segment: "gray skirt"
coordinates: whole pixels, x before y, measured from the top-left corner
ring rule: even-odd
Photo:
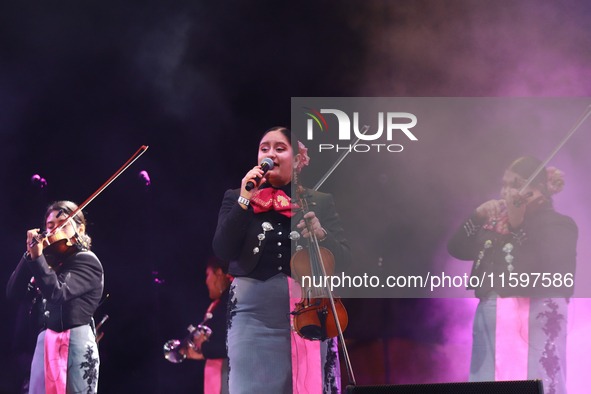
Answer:
[[[309,356],[293,348],[293,336],[297,335],[291,330],[289,285],[287,275],[279,274],[265,281],[241,277],[235,279],[231,285],[228,309],[228,333],[227,340],[229,363],[229,389],[231,394],[249,393],[289,394],[293,392],[294,380],[299,381],[303,378],[297,374],[309,372],[298,372],[298,365],[308,363],[322,369],[316,373],[320,378],[317,385],[305,387],[296,391],[315,393],[340,393],[340,374],[336,341],[332,339],[320,343],[319,360],[307,360]]]
[[[566,334],[568,310],[568,300],[563,298],[519,299],[503,299],[506,306],[508,302],[517,305],[517,300],[528,303],[527,309],[522,315],[514,307],[499,309],[497,295],[493,292],[488,297],[481,299],[476,311],[473,327],[473,342],[470,375],[470,381],[519,380],[542,379],[545,393],[566,394]],[[503,332],[504,326],[498,319],[515,321],[519,332],[509,333]],[[509,379],[499,378],[503,370],[509,369],[515,378]],[[521,375],[515,375],[519,368],[523,371]],[[500,343],[508,340],[514,341],[510,343]],[[520,352],[521,347],[524,351]]]
[[[85,394],[93,394],[97,392],[98,382],[99,358],[97,345],[95,341],[95,335],[93,330],[90,325],[85,325],[70,329],[69,343],[67,365],[66,392],[68,394],[84,393]],[[46,329],[38,335],[36,347],[31,366],[31,372],[29,394],[45,394],[45,343]]]

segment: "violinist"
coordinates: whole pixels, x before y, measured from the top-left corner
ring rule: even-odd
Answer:
[[[509,166],[502,179],[501,199],[487,201],[474,210],[455,232],[448,242],[448,251],[455,258],[474,261],[471,276],[487,278],[481,286],[475,288],[475,294],[479,299],[473,325],[473,341],[470,374],[470,381],[479,381],[541,379],[547,393],[566,394],[566,335],[568,302],[574,291],[574,286],[567,286],[566,277],[574,280],[578,231],[576,224],[570,217],[559,214],[554,210],[551,195],[560,192],[564,184],[563,173],[553,168],[544,168],[520,194],[520,190],[542,162],[536,158],[528,156],[518,159]],[[546,287],[551,277],[551,285]]]
[[[351,261],[351,253],[338,217],[331,195],[307,190],[310,211],[303,217],[292,210],[291,195],[301,169],[309,162],[307,150],[287,128],[274,127],[264,133],[259,143],[258,164],[246,173],[239,189],[228,190],[225,194],[219,214],[213,245],[216,256],[231,261],[229,272],[235,279],[231,286],[228,310],[228,352],[230,367],[229,380],[230,392],[234,394],[262,392],[269,393],[340,392],[340,377],[336,344],[334,338],[316,343],[316,351],[298,351],[292,345],[302,339],[290,330],[290,292],[290,258],[296,244],[311,236],[304,224],[303,219],[309,220],[310,228],[324,247],[330,250],[334,256],[337,272],[347,268]],[[260,166],[264,159],[272,159],[273,167],[265,173]],[[247,190],[249,181],[253,182],[254,188]],[[300,384],[307,376],[310,380]]]
[[[99,304],[103,290],[103,268],[95,254],[90,251],[91,239],[86,232],[86,221],[81,210],[67,222],[61,230],[64,237],[60,242],[70,245],[66,250],[60,250],[61,254],[48,253],[51,247],[40,229],[32,229],[27,232],[27,251],[18,264],[8,283],[7,296],[11,299],[23,299],[30,291],[35,295],[33,307],[38,317],[37,321],[39,332],[32,362],[29,393],[38,394],[49,392],[83,393],[97,393],[99,357],[95,336],[93,316]],[[52,231],[61,225],[67,217],[77,209],[77,205],[69,201],[58,201],[49,206],[45,215],[45,229],[51,237]]]

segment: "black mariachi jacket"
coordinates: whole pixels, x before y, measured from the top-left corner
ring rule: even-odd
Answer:
[[[477,276],[480,282],[484,276],[484,282],[477,287],[467,287],[475,290],[476,297],[483,298],[492,289],[502,297],[526,297],[535,298],[558,297],[570,298],[573,294],[576,259],[576,244],[578,236],[578,229],[574,221],[570,217],[562,215],[553,210],[552,206],[548,203],[534,212],[527,212],[520,228],[512,229],[510,234],[502,234],[482,227],[488,220],[478,217],[475,210],[458,228],[447,243],[448,252],[457,259],[474,261],[470,276]],[[565,274],[572,279],[572,286],[565,286]],[[544,277],[551,279],[551,284],[548,288],[548,279],[543,280],[543,274],[549,274]],[[509,282],[511,275],[519,281]],[[504,273],[504,281],[500,277]],[[491,272],[493,286],[491,287]],[[556,276],[561,278],[555,281]]]
[[[289,218],[274,211],[255,214],[251,206],[246,210],[240,207],[237,201],[241,189],[226,191],[218,217],[218,223],[213,243],[214,252],[221,259],[230,261],[229,273],[234,276],[252,276],[258,279],[267,279],[270,275],[257,275],[257,266],[263,257],[265,265],[273,264],[270,259],[280,258],[281,262],[275,263],[278,270],[288,273],[292,242],[289,237],[290,231],[299,230],[295,227],[302,217],[301,212]],[[352,258],[350,249],[336,212],[332,195],[318,192],[307,189],[306,194],[310,210],[315,212],[322,226],[327,232],[327,238],[320,244],[333,253],[335,260],[335,271],[343,271],[350,266]],[[267,221],[274,225],[275,231],[266,233],[266,237],[260,242],[257,236],[262,232],[262,224]],[[291,190],[291,183],[281,188],[289,197]],[[298,244],[305,243],[302,237]],[[285,252],[281,253],[277,245]]]
[[[23,257],[9,280],[7,287],[7,295],[9,299],[17,300],[26,298],[28,292],[38,288],[42,299],[37,299],[35,303],[41,314],[39,324],[39,330],[48,328],[56,332],[61,332],[77,326],[89,324],[99,304],[103,290],[103,268],[95,254],[91,252],[80,252],[68,258],[55,272],[49,267],[43,255],[34,260]],[[34,286],[29,286],[31,275],[35,279]]]

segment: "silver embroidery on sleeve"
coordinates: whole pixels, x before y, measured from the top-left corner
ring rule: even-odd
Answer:
[[[469,237],[476,234],[478,231],[480,227],[481,226],[475,226],[471,220],[470,218],[464,225],[464,228],[466,232],[468,237]]]

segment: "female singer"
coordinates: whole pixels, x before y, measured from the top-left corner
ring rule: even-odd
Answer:
[[[86,223],[83,213],[79,212],[62,230],[68,239],[74,238],[76,231],[83,246],[80,250],[63,259],[59,265],[57,260],[50,261],[51,267],[43,253],[42,241],[32,246],[33,238],[40,238],[39,228],[27,231],[27,251],[12,274],[7,287],[7,296],[12,299],[24,298],[30,290],[37,293],[34,306],[39,312],[39,333],[31,367],[29,394],[43,394],[47,392],[86,393],[97,393],[99,358],[95,335],[93,316],[101,298],[103,289],[103,268],[95,254],[90,251],[91,238],[86,234]],[[67,201],[61,201],[50,204],[45,215],[45,230],[50,231],[60,225],[77,207],[74,203]]]
[[[533,157],[522,157],[511,164],[504,174],[500,200],[490,200],[479,206],[455,232],[448,243],[448,252],[457,259],[474,261],[471,276],[486,277],[483,285],[475,288],[475,295],[480,299],[473,324],[473,343],[470,376],[471,381],[542,379],[546,393],[566,394],[566,331],[568,299],[573,295],[578,230],[574,220],[553,210],[551,195],[560,192],[563,186],[562,173],[554,168],[543,169],[523,192],[528,198],[520,204],[513,203],[520,199],[518,190],[540,165],[541,161]]]
[[[300,216],[294,216],[290,199],[299,172],[309,161],[305,148],[287,128],[275,127],[266,131],[259,143],[258,164],[243,177],[240,189],[228,190],[225,194],[220,211],[213,246],[218,257],[231,261],[229,273],[236,278],[231,286],[228,310],[228,354],[230,362],[229,384],[231,394],[260,392],[271,393],[319,393],[322,387],[325,393],[339,392],[339,371],[335,340],[324,341],[316,352],[300,351],[297,342],[301,339],[290,330],[290,298],[289,283],[291,251],[300,237],[310,237]],[[351,254],[337,215],[331,195],[307,190],[311,211],[305,215],[320,242],[334,254],[337,272],[345,269],[351,263]],[[273,168],[265,174],[260,165],[264,158],[273,160]],[[253,181],[255,186],[251,191],[246,188],[249,181]]]

